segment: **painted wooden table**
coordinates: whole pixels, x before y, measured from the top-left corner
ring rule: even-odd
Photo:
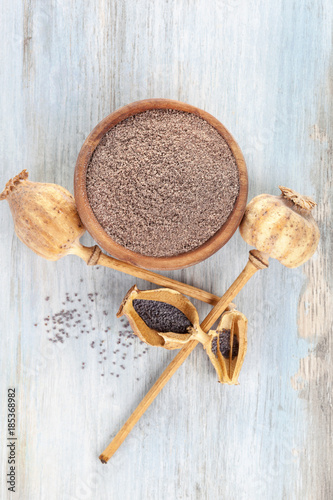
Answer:
[[[332,463],[332,212],[330,196],[332,192],[332,3],[328,0],[253,1],[249,0],[82,1],[5,0],[1,2],[1,150],[0,185],[26,167],[32,180],[59,183],[72,191],[74,165],[82,142],[99,120],[123,104],[149,97],[165,97],[187,102],[213,113],[235,136],[247,161],[250,187],[249,198],[264,192],[278,194],[278,184],[289,186],[320,202],[314,213],[323,234],[318,252],[305,266],[292,270],[272,261],[269,269],[256,275],[234,301],[249,320],[248,351],[237,388],[220,385],[204,351],[199,346],[171,380],[109,463],[102,466],[97,457],[176,353],[147,347],[138,341],[115,315],[124,294],[136,281],[140,288],[150,288],[149,284],[104,268],[90,268],[73,256],[49,263],[31,252],[16,238],[7,203],[0,203],[1,292],[1,497],[28,500],[106,499],[115,500],[292,499],[327,500],[333,498]],[[237,233],[219,253],[193,268],[164,274],[221,295],[245,265],[249,248]],[[16,389],[16,493],[8,492],[7,388]],[[208,305],[196,303],[202,318],[210,310]]]

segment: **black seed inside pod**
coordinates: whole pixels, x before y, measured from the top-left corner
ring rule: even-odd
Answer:
[[[212,339],[211,346],[211,350],[215,357],[217,357],[217,337],[215,337]]]
[[[231,344],[231,331],[228,329],[224,329],[220,332],[217,331],[219,340],[219,349],[221,353],[225,358],[229,359]],[[233,359],[238,355],[239,349],[239,343],[238,339],[236,335],[233,336],[232,359]],[[211,344],[211,349],[213,354],[217,357],[217,337],[213,337]]]
[[[148,327],[162,333],[170,332],[184,334],[188,333],[188,328],[193,326],[184,313],[174,306],[170,304],[153,300],[134,299],[132,303],[135,311],[141,318],[145,322]]]

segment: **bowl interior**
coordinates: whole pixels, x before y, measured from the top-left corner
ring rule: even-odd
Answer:
[[[166,269],[178,269],[190,266],[200,262],[213,254],[227,242],[237,229],[245,210],[247,198],[248,182],[245,160],[237,143],[228,131],[218,120],[208,113],[193,106],[177,101],[165,99],[148,99],[130,104],[121,108],[107,116],[94,128],[85,141],[80,151],[75,168],[74,181],[74,190],[77,207],[81,219],[87,230],[101,247],[107,252],[117,258],[144,268],[161,270]],[[227,143],[233,154],[238,168],[240,186],[239,193],[232,211],[227,220],[215,234],[202,245],[188,252],[169,257],[150,257],[132,251],[116,243],[105,231],[96,218],[89,204],[86,186],[86,173],[92,154],[103,137],[109,130],[120,122],[131,116],[152,109],[172,109],[192,113],[205,120],[217,130]]]

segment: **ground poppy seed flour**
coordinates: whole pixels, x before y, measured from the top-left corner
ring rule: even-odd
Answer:
[[[99,223],[113,240],[124,247],[145,256],[158,257],[174,256],[197,248],[215,234],[228,219],[239,193],[239,176],[236,161],[227,143],[215,128],[199,117],[191,113],[168,109],[146,111],[127,118],[111,129],[103,138],[95,150],[87,170],[86,184],[89,203]]]

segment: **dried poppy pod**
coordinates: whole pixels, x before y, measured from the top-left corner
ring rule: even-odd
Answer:
[[[191,302],[182,294],[174,290],[165,288],[152,290],[141,291],[134,285],[128,292],[123,301],[117,314],[117,318],[125,314],[134,332],[141,340],[150,345],[155,346],[159,346],[168,349],[178,349],[184,346],[192,337],[194,332],[200,330],[199,319],[197,311]]]
[[[279,186],[282,194],[278,196],[264,194],[257,196],[247,205],[244,216],[239,227],[240,233],[245,241],[260,251],[280,261],[284,266],[292,268],[299,266],[308,260],[314,253],[319,243],[320,233],[317,225],[310,211],[317,205],[311,198],[301,195],[289,188]]]
[[[218,375],[219,382],[234,385],[238,385],[238,377],[245,357],[247,346],[247,319],[245,315],[234,309],[223,314],[216,330],[211,330],[206,334],[193,335],[194,337],[202,343]]]
[[[28,181],[28,172],[24,170],[6,184],[4,191],[0,195],[0,200],[7,199],[14,221],[16,234],[22,242],[39,255],[49,260],[55,261],[72,252],[73,247],[85,231],[77,212],[73,196],[64,188],[55,184],[32,182]]]

